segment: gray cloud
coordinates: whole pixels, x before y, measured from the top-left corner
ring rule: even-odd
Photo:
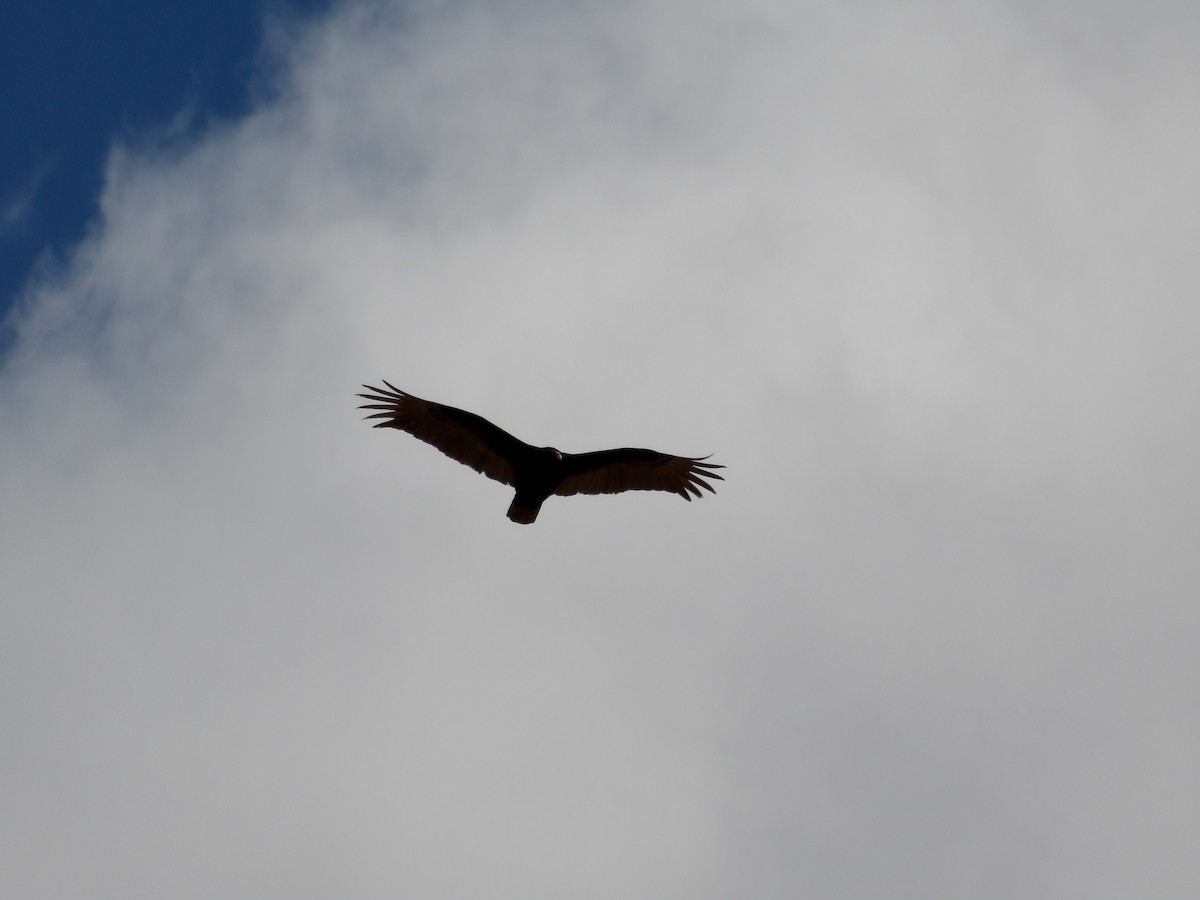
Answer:
[[[252,115],[189,146],[115,149],[97,228],[62,270],[42,277],[0,378],[0,539],[3,882],[12,896],[833,897],[1187,897],[1197,889],[1197,755],[1196,366],[1197,14],[1181,5],[870,4],[713,6],[647,2],[611,6],[523,4],[506,14],[457,3],[402,16],[386,4],[347,5],[325,23],[275,34],[276,87]],[[719,494],[698,504],[647,495],[551,501],[530,530],[503,519],[510,494],[407,438],[368,431],[353,406],[356,385],[379,378],[485,414],[525,439],[573,450],[629,444],[715,456],[731,468]]]

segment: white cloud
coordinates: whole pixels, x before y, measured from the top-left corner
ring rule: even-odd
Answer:
[[[64,270],[40,285],[0,380],[3,777],[3,879],[13,896],[802,896],[1189,897],[1200,882],[1196,702],[1196,312],[1196,16],[1186,9],[1019,5],[539,5],[506,12],[453,3],[413,16],[351,4],[323,24],[279,35],[280,89],[252,115],[190,147],[115,151],[98,227]],[[526,439],[571,450],[630,444],[717,455],[730,479],[700,504],[650,495],[551,500],[532,529],[506,522],[509,493],[398,434],[370,432],[353,407],[357,384],[383,377],[425,396],[478,410]],[[1073,41],[1067,22],[1104,41],[1102,56]]]

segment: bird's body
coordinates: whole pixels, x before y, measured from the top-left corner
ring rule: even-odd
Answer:
[[[542,503],[551,496],[563,477],[563,454],[553,448],[534,448],[526,444],[513,460],[514,477],[512,484],[516,492],[507,514],[512,521],[522,524],[530,524],[535,521]]]
[[[467,411],[421,399],[401,391],[384,381],[390,390],[364,385],[372,393],[357,395],[372,402],[359,407],[379,411],[366,417],[382,419],[375,427],[394,427],[430,444],[457,461],[516,489],[507,516],[513,521],[525,525],[535,521],[542,503],[551,495],[618,493],[630,490],[658,490],[674,492],[688,500],[701,496],[700,487],[715,493],[704,478],[723,479],[714,470],[724,467],[702,461],[706,458],[679,457],[644,449],[626,448],[579,454],[563,453],[551,447],[534,447],[516,438],[481,417]]]

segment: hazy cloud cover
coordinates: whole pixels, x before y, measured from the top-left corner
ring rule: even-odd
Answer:
[[[200,137],[114,147],[98,222],[64,265],[31,285],[0,379],[0,712],[0,883],[11,897],[912,897],[1194,897],[1200,888],[1200,672],[1196,594],[1200,196],[1200,12],[1186,3],[527,3],[348,3],[315,24],[273,28],[255,110]],[[370,431],[354,407],[358,384],[383,377],[416,394],[478,411],[526,440],[571,451],[630,445],[715,457],[730,468],[717,496],[689,505],[667,495],[552,499],[528,529],[504,519],[511,493],[400,434]]]

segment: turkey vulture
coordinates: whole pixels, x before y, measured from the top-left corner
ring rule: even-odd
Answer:
[[[625,448],[577,454],[563,453],[551,447],[538,448],[524,443],[476,414],[421,399],[395,388],[385,380],[388,390],[368,385],[362,386],[373,393],[356,395],[371,402],[358,408],[379,411],[365,418],[382,420],[373,427],[396,428],[434,446],[449,457],[497,481],[515,488],[515,496],[508,511],[508,519],[521,524],[534,523],[542,503],[551,495],[618,493],[630,490],[657,490],[675,492],[690,502],[693,496],[702,497],[700,488],[716,493],[704,478],[723,480],[714,470],[724,467],[702,461],[708,457],[696,458],[674,456],[650,450]]]

